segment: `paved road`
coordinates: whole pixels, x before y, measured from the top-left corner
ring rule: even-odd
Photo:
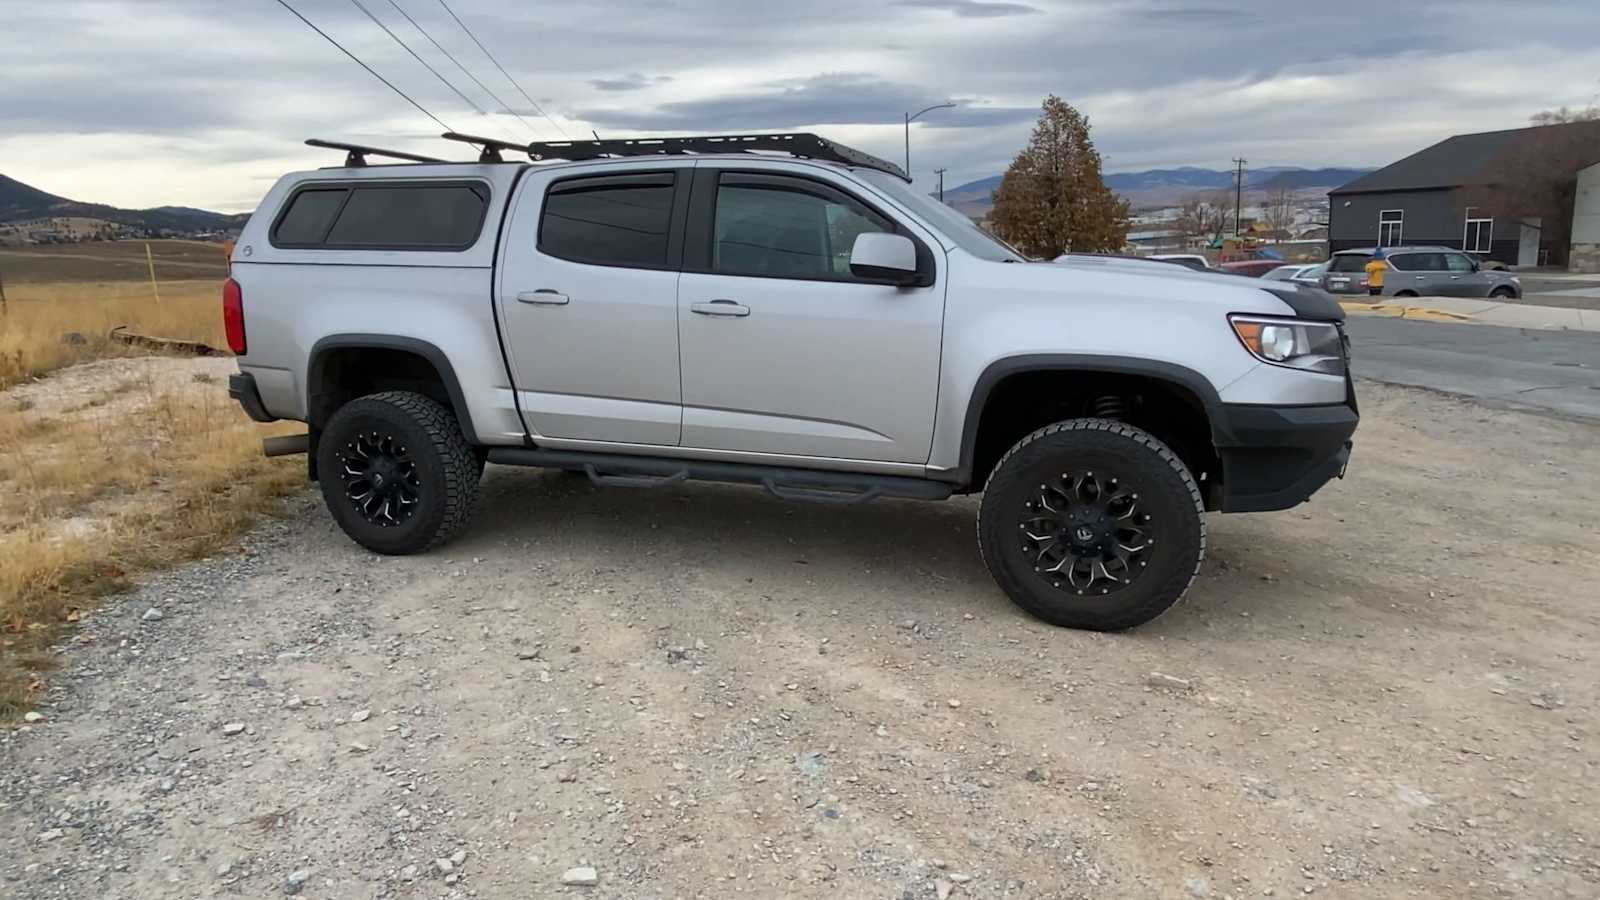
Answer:
[[[1600,419],[1600,333],[1571,331],[1541,331],[1492,326],[1440,324],[1385,318],[1352,316],[1348,322],[1357,376],[1391,383],[1423,387],[1469,396],[1493,403]]]

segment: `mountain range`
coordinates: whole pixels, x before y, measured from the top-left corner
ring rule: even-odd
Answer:
[[[165,231],[186,234],[240,228],[248,216],[244,214],[229,215],[205,210],[176,206],[165,206],[139,210],[123,209],[103,204],[75,201],[46,192],[0,174],[0,224],[48,219],[71,218],[95,219],[154,232]]]
[[[1105,183],[1135,209],[1151,209],[1177,204],[1191,194],[1233,189],[1234,173],[1230,170],[1216,170],[1193,167],[1172,168],[1128,173],[1111,173],[1104,176]],[[1295,191],[1327,190],[1349,182],[1373,170],[1357,168],[1334,168],[1265,167],[1246,170],[1245,193],[1257,193],[1283,188]],[[988,212],[993,192],[999,185],[1003,176],[997,175],[945,189],[945,201],[970,216],[980,218]]]

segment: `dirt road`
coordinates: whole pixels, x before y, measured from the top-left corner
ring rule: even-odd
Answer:
[[[596,489],[578,477],[492,469],[476,529],[441,554],[384,560],[356,550],[309,499],[250,538],[245,553],[182,570],[89,617],[34,724],[0,735],[0,885],[12,897],[872,897],[1567,897],[1600,896],[1600,512],[1600,428],[1368,384],[1351,476],[1291,513],[1212,519],[1211,554],[1185,606],[1131,634],[1099,635],[1052,629],[1018,613],[988,580],[974,547],[974,503],[786,506],[745,488],[702,486],[647,492]]]

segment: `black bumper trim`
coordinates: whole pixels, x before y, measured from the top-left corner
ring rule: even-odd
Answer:
[[[1288,509],[1307,499],[1331,479],[1342,476],[1351,452],[1351,438],[1360,418],[1350,404],[1308,406],[1224,405],[1217,450],[1223,462],[1222,512],[1248,512]]]
[[[267,423],[279,420],[267,411],[260,396],[253,375],[246,373],[229,375],[228,394],[230,398],[238,402],[248,416],[256,422]]]

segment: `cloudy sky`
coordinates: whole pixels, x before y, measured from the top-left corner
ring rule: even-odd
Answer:
[[[932,185],[931,168],[948,167],[947,186],[1000,172],[1025,140],[1044,94],[1056,93],[1088,114],[1109,172],[1190,165],[1224,169],[1238,155],[1257,165],[1381,165],[1452,133],[1522,126],[1535,110],[1600,100],[1600,1],[1270,0],[1088,0],[799,0],[446,0],[538,105],[544,116],[488,61],[437,0],[359,0],[469,100],[458,97],[348,0],[289,0],[290,4],[453,128],[519,140],[644,134],[814,130],[890,159],[902,158],[902,113],[949,99],[960,106],[930,113],[912,128],[912,163],[920,184]],[[249,211],[274,178],[291,169],[327,164],[335,157],[299,145],[313,135],[458,157],[463,152],[433,137],[440,129],[272,0],[0,0],[0,173],[67,197],[133,207],[171,204]],[[476,85],[405,20],[406,12],[483,83]]]

